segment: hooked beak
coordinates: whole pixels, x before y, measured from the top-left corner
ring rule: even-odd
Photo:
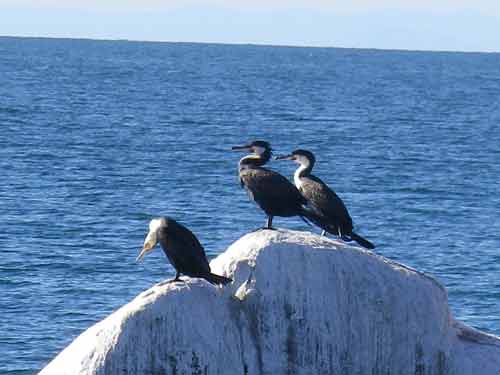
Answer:
[[[140,262],[145,255],[153,250],[153,248],[152,246],[151,248],[149,244],[146,244],[143,248],[140,253],[136,259],[136,262]]]
[[[241,146],[234,146],[230,149],[233,151],[248,150],[252,149],[251,148],[251,146],[249,145],[245,145]]]
[[[287,155],[280,155],[275,157],[274,159],[277,160],[291,160],[293,159],[293,155],[291,154]]]
[[[142,249],[137,258],[136,257],[136,262],[138,262],[147,254],[152,251],[157,243],[157,237],[155,232],[149,232],[147,236]]]

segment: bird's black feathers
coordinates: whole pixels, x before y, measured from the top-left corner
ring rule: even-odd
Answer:
[[[289,182],[286,178],[278,173],[268,169],[260,167],[241,169],[240,174],[240,179],[244,187],[249,193],[252,198],[268,216],[295,216],[299,213],[306,201],[294,185]]]
[[[353,224],[352,219],[344,203],[338,195],[331,189],[319,178],[311,174],[311,172],[316,160],[312,152],[298,149],[294,151],[289,155],[277,158],[280,159],[292,160],[301,164],[295,175],[295,179],[301,193],[306,200],[307,208],[315,214],[310,220],[327,232],[348,240],[352,239],[365,248],[372,249],[375,247],[372,243],[359,235],[353,232]]]
[[[262,141],[255,141],[246,146],[237,146],[232,149],[239,150],[245,149],[249,150],[253,153],[241,159],[239,163],[239,171],[240,183],[247,191],[251,199],[255,201],[266,214],[268,219],[266,228],[271,229],[270,225],[274,216],[286,217],[297,216],[314,223],[318,223],[322,222],[322,218],[317,216],[315,212],[306,208],[307,200],[291,182],[279,173],[263,167],[271,158],[271,148],[268,142]],[[261,150],[254,150],[253,147],[259,147]]]
[[[350,236],[352,240],[356,241],[357,243],[367,249],[374,249],[375,247],[375,245],[361,236],[355,233],[356,232],[351,232]]]
[[[178,273],[184,274],[191,277],[201,277],[214,284],[225,284],[231,281],[231,279],[212,274],[210,268],[204,249],[194,234],[187,228],[181,224],[170,218],[165,218],[166,226],[161,226],[158,232],[158,236],[160,244],[165,254]]]
[[[353,229],[353,223],[345,205],[338,195],[317,177],[310,175],[301,179],[300,193],[306,198],[308,207],[322,217],[329,218],[332,228],[326,231],[334,234],[343,233],[350,233]]]

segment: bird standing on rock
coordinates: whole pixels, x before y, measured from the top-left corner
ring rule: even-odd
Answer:
[[[328,226],[322,227],[326,232],[337,235],[345,240],[354,240],[360,245],[368,249],[373,249],[375,246],[369,241],[354,232],[352,220],[345,205],[339,196],[331,189],[319,178],[311,174],[315,162],[315,158],[312,152],[299,149],[294,151],[290,154],[276,157],[276,160],[292,160],[300,165],[294,175],[294,182],[296,186],[307,201],[307,206],[318,215],[323,218],[322,223],[327,222]]]
[[[298,216],[305,220],[305,218],[321,226],[322,218],[305,207],[307,201],[293,184],[286,178],[280,174],[269,169],[262,167],[271,159],[272,151],[270,144],[264,141],[254,141],[245,145],[232,147],[232,150],[241,150],[248,151],[250,154],[242,158],[239,162],[239,175],[241,186],[246,189],[251,199],[255,201],[267,216],[266,226],[261,229],[272,229],[272,221],[274,216],[287,217]]]
[[[203,248],[194,234],[186,227],[172,219],[167,217],[156,218],[150,221],[149,228],[149,232],[144,242],[143,248],[135,261],[139,261],[148,253],[152,251],[158,242],[159,242],[165,254],[176,271],[176,275],[172,282],[179,281],[180,274],[184,274],[191,277],[197,277],[202,278],[213,284],[226,284],[233,281],[229,278],[211,273],[210,267]]]

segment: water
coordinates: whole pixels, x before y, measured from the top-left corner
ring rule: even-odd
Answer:
[[[431,274],[446,285],[454,315],[473,326],[500,335],[500,203],[498,182],[500,178],[500,55],[361,50],[0,38],[0,225],[0,353],[2,374],[34,374],[82,331],[149,287],[173,274],[160,249],[138,264],[134,263],[152,217],[167,214],[184,222],[197,234],[211,258],[245,233],[264,224],[264,217],[238,186],[236,165],[240,155],[229,151],[230,147],[256,138],[269,140],[279,154],[300,147],[314,151],[318,160],[315,173],[329,183],[346,202],[358,231],[378,245],[376,252]],[[276,226],[307,229],[300,220],[276,218]],[[294,164],[273,162],[271,166],[288,176],[293,175]]]

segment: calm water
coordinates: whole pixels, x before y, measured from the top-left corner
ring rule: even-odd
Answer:
[[[240,155],[229,151],[230,147],[256,138],[269,140],[277,152],[288,152],[299,146],[317,153],[316,173],[333,186],[347,204],[359,231],[378,245],[376,252],[434,275],[446,285],[454,315],[475,327],[500,335],[500,55],[490,54],[396,52],[365,50],[21,39],[0,38],[0,225],[0,373],[5,374],[34,374],[82,331],[153,284],[173,274],[159,249],[137,265],[135,259],[152,216],[168,214],[184,222],[197,234],[212,258],[244,233],[263,224],[264,217],[238,186],[236,166]],[[276,226],[306,229],[300,220],[276,218]],[[289,177],[294,171],[292,163],[273,163],[273,167]]]

